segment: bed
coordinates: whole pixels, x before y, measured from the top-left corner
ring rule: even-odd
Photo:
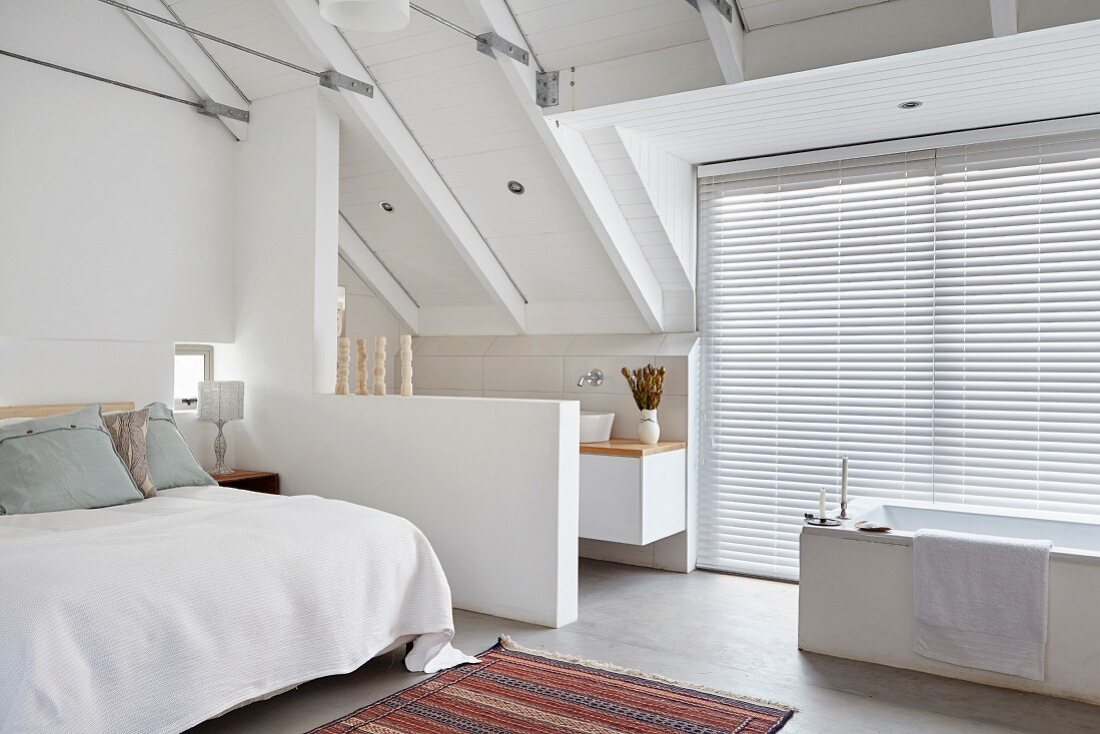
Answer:
[[[410,670],[431,672],[471,660],[452,648],[453,626],[449,588],[437,558],[423,535],[406,520],[369,508],[313,496],[272,496],[216,486],[172,488],[142,501],[106,508],[0,516],[0,732],[179,732],[230,709],[318,677],[349,672],[384,651],[411,641],[405,664]]]

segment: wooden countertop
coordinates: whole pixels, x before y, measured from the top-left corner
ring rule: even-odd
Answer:
[[[681,450],[686,448],[686,442],[668,441],[662,441],[654,445],[643,444],[636,440],[618,439],[612,439],[606,442],[580,444],[580,454],[587,454],[637,458],[667,452]]]

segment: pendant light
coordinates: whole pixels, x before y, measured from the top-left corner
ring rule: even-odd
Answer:
[[[389,32],[403,29],[409,22],[410,9],[409,0],[320,0],[320,14],[323,19],[334,26],[348,30],[372,32]]]

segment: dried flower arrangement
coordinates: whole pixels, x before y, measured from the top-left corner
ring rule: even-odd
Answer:
[[[656,410],[659,406],[663,390],[663,384],[665,373],[665,367],[657,368],[648,363],[645,367],[631,371],[624,366],[621,371],[631,389],[637,407],[641,410]]]

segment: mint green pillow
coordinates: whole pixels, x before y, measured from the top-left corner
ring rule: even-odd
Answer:
[[[148,405],[149,417],[146,439],[146,447],[149,472],[157,490],[188,486],[209,486],[217,483],[209,474],[202,469],[179,432],[172,411],[164,403],[156,402]]]
[[[23,514],[106,507],[141,500],[143,496],[134,483],[126,466],[116,452],[112,439],[104,425],[100,405],[92,405],[77,411],[41,419],[30,419],[0,426],[0,514]]]

